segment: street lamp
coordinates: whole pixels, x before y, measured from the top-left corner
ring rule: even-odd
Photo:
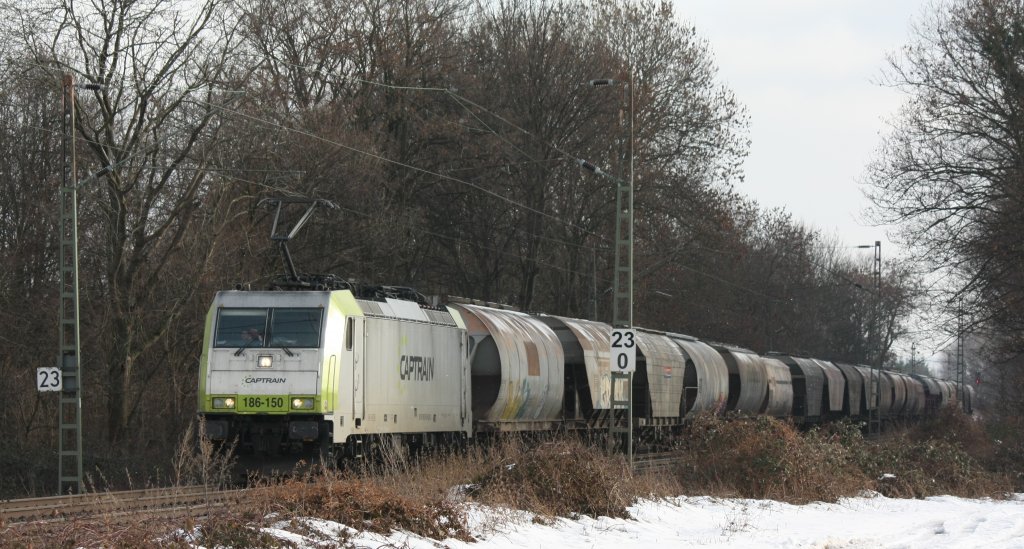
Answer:
[[[633,232],[634,218],[633,214],[634,152],[633,120],[634,114],[632,77],[624,83],[629,94],[629,179],[625,181],[606,172],[592,163],[582,159],[576,160],[582,168],[609,179],[616,183],[616,216],[614,245],[615,259],[613,282],[613,297],[612,330],[610,344],[612,362],[610,368],[612,390],[610,403],[612,419],[609,424],[609,445],[618,434],[625,437],[628,460],[632,464],[633,454],[632,425],[633,421],[632,374],[636,366],[636,335],[633,329],[633,261],[634,241]],[[599,86],[616,85],[620,83],[612,79],[589,80],[589,86]],[[626,387],[625,400],[621,400],[616,390],[620,380],[625,381]],[[626,412],[625,425],[621,424],[615,411],[624,408]]]
[[[881,335],[881,324],[879,316],[881,312],[881,241],[875,241],[874,245],[858,245],[857,248],[863,249],[874,248],[874,263],[873,276],[875,284],[874,312],[872,320],[872,330],[877,348],[878,356],[871,369],[875,399],[875,405],[873,409],[869,409],[869,422],[868,426],[869,434],[879,434],[881,429],[881,423],[879,406],[880,402],[880,378],[884,358],[883,339]]]
[[[634,246],[633,229],[634,221],[633,217],[634,159],[634,98],[631,74],[629,79],[625,81],[610,79],[596,79],[588,81],[588,85],[595,87],[620,85],[624,86],[628,94],[629,168],[628,181],[623,181],[585,160],[579,158],[578,162],[582,168],[610,179],[616,183],[617,190],[616,197],[615,264],[613,285],[614,289],[612,323],[613,327],[631,329],[633,325],[633,256]],[[625,278],[625,289],[623,289],[621,276]]]

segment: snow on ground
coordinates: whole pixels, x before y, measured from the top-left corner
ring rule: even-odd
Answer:
[[[934,497],[921,500],[891,499],[879,496],[848,498],[833,504],[794,505],[764,500],[723,499],[704,497],[680,497],[665,501],[643,501],[629,509],[633,519],[589,518],[534,521],[531,513],[467,506],[471,528],[478,542],[468,543],[452,539],[435,541],[400,531],[387,536],[357,532],[341,524],[317,519],[306,519],[304,535],[293,533],[286,522],[263,530],[304,547],[316,547],[316,541],[347,539],[355,547],[408,547],[412,549],[455,548],[555,548],[704,547],[774,548],[779,547],[847,548],[928,548],[949,547],[1024,548],[1024,493],[1004,501],[963,499],[949,496]]]

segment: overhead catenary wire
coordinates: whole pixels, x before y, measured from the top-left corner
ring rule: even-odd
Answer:
[[[683,269],[699,275],[722,283],[748,293],[769,299],[780,301],[785,299],[773,296],[751,289],[704,271],[684,265],[679,265]],[[472,247],[497,253],[511,257],[522,258],[522,254],[485,246],[455,237],[417,228],[421,232],[442,239]],[[591,276],[592,272],[585,272],[560,266],[541,260],[537,260],[539,265],[552,268],[559,271],[586,277]],[[238,181],[265,187],[276,192],[282,192],[284,189],[233,176],[228,175],[224,177]],[[339,209],[367,218],[374,218],[374,215],[350,207],[339,205]],[[604,278],[599,278],[603,286],[610,285],[612,281]],[[399,222],[408,227],[414,227],[407,221]]]
[[[507,203],[582,231],[598,238],[606,238],[590,230],[543,211],[534,208],[477,184],[469,181],[397,160],[370,151],[366,151],[316,134],[306,130],[288,127],[274,121],[268,120],[220,105],[201,100],[192,100],[203,103],[247,120],[304,136],[358,154],[413,171],[470,187]]]
[[[211,172],[271,173],[291,175],[302,175],[305,170],[290,170],[249,168],[218,166],[193,167],[189,166],[178,166],[174,169],[183,170],[201,170]],[[551,237],[529,233],[529,236],[563,245],[588,251],[607,251],[612,249],[608,246],[597,246],[575,243]],[[723,250],[694,245],[691,250],[730,255],[737,255],[742,252],[735,250]],[[110,149],[125,152],[131,150],[122,147],[118,147],[83,138],[78,138],[82,141],[100,145]],[[21,123],[23,127],[56,134],[61,133],[58,131]],[[144,169],[161,170],[167,168],[160,166],[133,166],[132,169]],[[466,169],[499,168],[510,164],[504,163],[481,167],[464,168]],[[714,276],[685,266],[679,265],[683,268],[709,277],[716,278]],[[641,257],[654,257],[664,255],[660,253],[637,254]],[[523,164],[555,161],[559,159],[547,159],[543,160],[523,162]],[[724,282],[735,285],[736,284],[720,279]],[[461,171],[458,169],[450,171]],[[245,181],[249,183],[255,182]]]
[[[402,162],[390,159],[381,155],[361,150],[357,148],[342,144],[304,130],[289,128],[273,121],[267,121],[258,117],[220,106],[214,105],[216,107],[238,115],[255,122],[268,124],[279,129],[295,132],[305,136],[355,152],[367,155],[380,160],[421,172],[466,184],[517,206],[519,203],[497,193],[482,188],[477,185],[453,177],[447,176]],[[695,268],[684,265],[678,265],[683,269],[718,281],[748,293],[769,299],[781,301],[782,298],[775,297],[730,281]],[[537,211],[548,217],[558,220],[571,226],[575,226],[548,214]],[[590,234],[595,234],[585,229],[579,228]]]
[[[482,120],[466,105],[470,105],[488,114],[517,131],[556,151],[566,160],[578,163],[582,160],[579,156],[571,153],[555,144],[541,138],[490,109],[456,92],[454,88],[400,85],[383,83],[347,75],[346,79],[365,84],[391,89],[414,91],[436,92],[448,95],[458,104],[483,125],[485,129],[507,143],[529,159],[529,162],[539,162],[543,161],[534,159],[520,148],[506,139]],[[834,246],[826,244],[817,244],[804,247],[810,248],[833,249],[837,248],[848,249],[854,249],[860,246]],[[288,65],[315,72],[325,77],[331,77],[314,68],[294,63],[284,62]],[[703,247],[702,250],[716,253],[731,254],[736,252]],[[602,240],[609,241],[607,237],[600,235],[595,235]]]
[[[174,168],[178,170],[199,170],[211,172],[271,173],[294,175],[303,174],[304,170],[284,170],[213,166],[194,167],[181,165]],[[592,246],[570,242],[560,239],[530,233],[529,236],[567,246],[590,251],[606,251],[611,248]],[[79,137],[79,141],[95,144],[111,150],[130,153],[130,149]],[[20,122],[19,126],[60,135],[59,131],[40,127]],[[161,166],[132,166],[132,169],[148,170],[163,170],[168,168]],[[508,164],[503,164],[495,167],[499,167]]]
[[[580,162],[578,157],[555,144],[541,138],[490,109],[456,92],[454,88],[448,87],[417,86],[382,83],[349,75],[342,78],[364,84],[398,90],[431,92],[442,93],[450,97],[461,107],[483,125],[486,130],[504,141],[530,160],[523,163],[506,163],[501,165],[514,165],[557,161],[557,159],[535,159],[516,145],[505,138],[480,118],[467,104],[486,113],[519,132],[556,151],[567,161]],[[373,156],[384,161],[470,186],[517,206],[539,214],[571,227],[578,229],[605,242],[611,242],[607,237],[553,215],[522,204],[496,192],[485,189],[470,182],[448,175],[407,164],[352,147],[347,146],[302,130],[288,127],[274,121],[258,119],[265,123],[286,131],[295,131],[358,153]],[[319,68],[283,61],[287,65],[316,73],[326,78],[332,77]],[[198,101],[208,106],[236,113],[254,120],[258,118],[223,106],[205,101]],[[562,241],[548,237],[537,237],[558,242],[568,246],[599,250],[604,249]],[[700,250],[714,253],[733,254],[737,252],[711,248],[704,246]],[[817,245],[808,247],[817,248],[835,248],[828,245]],[[245,90],[228,90],[232,93],[243,93]],[[460,170],[448,170],[449,174],[455,172]],[[845,248],[857,248],[857,246],[846,246]],[[199,86],[196,90],[206,88]]]
[[[524,206],[508,198],[465,181],[401,162],[389,159],[381,155],[360,150],[317,135],[307,131],[287,127],[275,122],[257,117],[202,100],[193,100],[256,122],[264,124],[286,131],[290,131],[337,146],[351,151],[368,155],[381,160],[446,179],[461,182],[516,205]],[[783,299],[742,285],[693,267],[677,263],[677,267],[693,273],[722,283],[750,294],[778,301]],[[540,239],[591,251],[608,251],[608,247],[598,247],[579,244],[540,235],[532,235]],[[537,260],[538,264],[558,270],[583,276],[587,274]],[[175,169],[202,169],[210,171],[232,171],[236,169],[227,167],[197,168],[186,166],[180,166]],[[720,250],[704,247],[696,247],[700,250],[731,255],[737,252]],[[423,232],[439,238],[458,240],[448,236],[428,231]],[[490,248],[489,250],[521,258],[523,254],[515,254]],[[267,173],[294,173],[287,170],[267,170]],[[165,169],[158,166],[138,167],[134,169]],[[560,221],[564,221],[549,214],[532,210]],[[369,216],[369,214],[349,209],[352,213]],[[465,241],[459,241],[468,245],[476,245]],[[597,234],[582,228],[580,228],[590,234]],[[654,256],[662,254],[655,253],[650,255]],[[137,156],[142,153],[137,153],[131,156]],[[236,171],[245,171],[243,168]]]
[[[261,124],[284,131],[296,133],[347,150],[432,176],[466,185],[511,204],[583,231],[607,242],[608,238],[548,213],[531,207],[471,182],[456,177],[392,159],[376,153],[359,149],[302,129],[294,128],[230,108],[224,105],[190,97],[189,100]],[[501,138],[501,135],[488,125],[466,106],[468,104],[487,113],[520,132],[542,142],[558,152],[567,159],[578,160],[575,156],[554,144],[545,142],[528,131],[489,109],[447,88],[412,86],[403,86],[379,83],[352,77],[354,81],[395,89],[442,92],[450,96],[459,105],[466,110],[490,132]],[[679,264],[680,268],[714,280],[751,294],[775,300],[779,298],[689,266]],[[533,236],[561,244],[595,251],[608,249],[573,243],[539,235]],[[698,247],[703,251],[730,254],[737,253],[705,247]],[[540,162],[530,156],[512,143],[508,143],[532,162]],[[431,233],[435,236],[449,238],[448,236]]]

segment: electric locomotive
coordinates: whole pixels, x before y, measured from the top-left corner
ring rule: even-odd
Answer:
[[[470,436],[472,419],[469,404],[469,364],[465,327],[459,315],[445,308],[425,308],[415,301],[389,297],[364,299],[350,289],[336,290],[268,291],[226,291],[217,293],[207,315],[205,342],[200,364],[199,408],[210,440],[237,440],[239,453],[272,456],[340,449],[351,455],[359,455],[373,436],[400,435],[416,437],[411,442],[430,443],[436,434]]]
[[[334,206],[324,201],[269,199],[276,210],[270,238],[280,244],[288,272],[267,291],[234,290],[218,292],[208,312],[200,366],[198,406],[208,440],[236,443],[236,452],[270,459],[275,456],[331,454],[359,456],[373,445],[392,439],[413,445],[468,438],[471,434],[469,351],[465,326],[458,311],[426,304],[422,296],[407,288],[357,285],[329,276],[298,275],[286,246],[318,206]],[[277,233],[283,207],[296,203],[308,205],[305,213],[286,234]]]

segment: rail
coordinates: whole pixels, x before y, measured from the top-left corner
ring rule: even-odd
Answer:
[[[672,452],[658,452],[656,453],[639,454],[635,456],[633,466],[634,472],[666,472],[670,470],[672,466],[679,461],[679,454]]]
[[[245,489],[217,490],[204,486],[187,486],[172,488],[159,488],[125,491],[93,493],[6,500],[0,500],[0,525],[8,526],[19,523],[42,521],[57,521],[101,515],[113,516],[144,513],[167,516],[199,511],[205,512],[210,509],[242,501]],[[678,460],[678,455],[670,452],[637,454],[633,465],[634,472],[667,472]]]
[[[54,521],[86,516],[148,513],[155,514],[171,514],[204,508],[216,507],[239,500],[243,490],[213,490],[205,486],[188,486],[173,488],[164,488],[43,497],[0,501],[0,525],[39,521]]]

